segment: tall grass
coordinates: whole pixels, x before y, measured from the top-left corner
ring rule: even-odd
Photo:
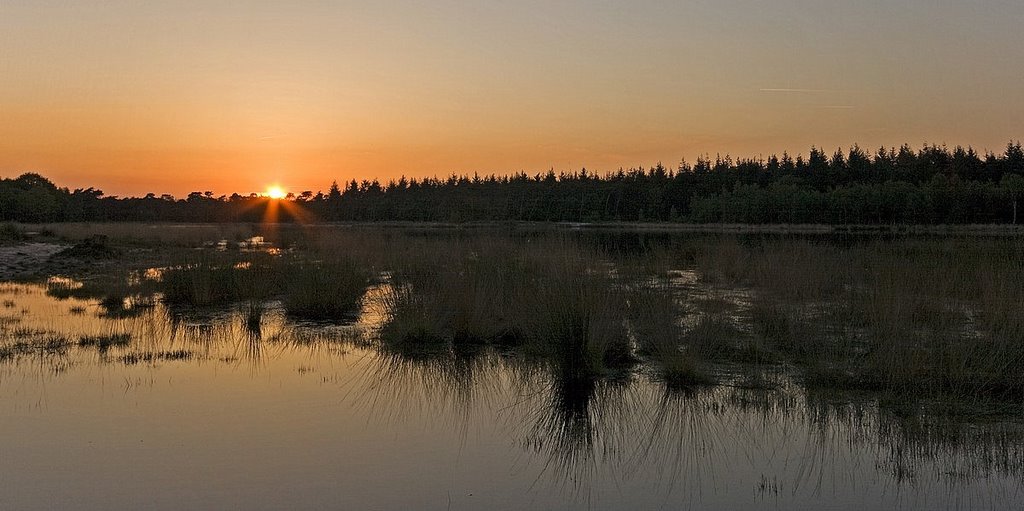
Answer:
[[[402,260],[392,259],[394,265],[390,274],[390,292],[385,295],[382,305],[387,320],[381,331],[384,342],[450,342],[462,344],[481,344],[492,343],[515,344],[521,342],[521,333],[514,317],[516,303],[527,275],[523,262],[516,257],[508,245],[484,246],[473,243],[456,242],[447,245],[435,244],[423,245],[414,241],[418,246],[415,256]]]
[[[638,357],[651,363],[666,382],[705,381],[713,364],[783,362],[795,367],[808,386],[870,388],[894,394],[1006,399],[1024,396],[1024,378],[1016,368],[1024,361],[1024,318],[1018,305],[1024,302],[1024,241],[1012,238],[836,238],[770,235],[693,235],[669,237],[586,235],[553,231],[412,230],[326,226],[281,228],[272,233],[254,225],[184,228],[165,234],[143,226],[59,226],[67,237],[107,234],[113,243],[130,238],[179,247],[260,234],[296,251],[276,256],[235,251],[190,250],[165,273],[160,288],[169,303],[205,307],[279,299],[291,318],[344,320],[362,308],[366,288],[377,275],[384,275],[382,343],[445,350],[457,345],[492,345],[517,351],[584,374],[603,374],[634,366]],[[114,315],[138,290],[96,285],[95,280],[80,288],[52,286],[53,295],[105,298],[106,310]],[[728,290],[747,297],[714,312],[697,303],[711,290]],[[685,287],[665,280],[670,270],[692,270],[700,280]]]
[[[369,269],[348,258],[336,257],[332,259],[312,262],[300,262],[288,265],[282,270],[283,304],[288,314],[297,317],[318,320],[334,320],[352,317],[359,312],[363,296],[370,282],[371,274]]]
[[[205,254],[188,259],[176,267],[165,271],[163,277],[163,291],[165,300],[174,303],[182,303],[197,306],[205,306],[232,302],[243,297],[242,288],[247,279],[242,276],[242,270],[223,260],[219,261]]]
[[[625,300],[606,264],[595,254],[578,246],[557,241],[525,239],[518,243],[506,240],[486,245],[475,243],[453,243],[421,248],[417,259],[407,261],[392,273],[391,292],[383,302],[386,321],[381,330],[382,341],[388,343],[467,343],[518,346],[522,351],[560,364],[563,369],[594,375],[633,359],[624,324]]]
[[[294,317],[318,320],[338,320],[350,318],[360,310],[361,299],[371,279],[372,269],[344,255],[335,254],[329,258],[313,259],[305,255],[272,256],[267,254],[236,254],[201,251],[189,256],[164,272],[162,279],[163,298],[169,303],[200,307],[223,306],[238,302],[250,303],[248,313],[252,321],[258,325],[260,310],[255,304],[265,299],[280,298],[288,314]]]
[[[1019,399],[1024,396],[1024,375],[1017,369],[1024,360],[1024,331],[1018,308],[1024,295],[1024,266],[1021,262],[1021,242],[1013,239],[970,240],[969,239],[910,240],[870,240],[848,247],[789,240],[774,240],[744,247],[734,243],[728,252],[712,248],[700,261],[701,272],[725,279],[725,285],[748,287],[759,301],[749,313],[758,340],[799,365],[809,385],[845,388],[868,388],[906,396],[957,396],[967,398]]]

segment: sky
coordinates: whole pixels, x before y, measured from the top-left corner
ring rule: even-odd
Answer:
[[[936,144],[1002,152],[1008,142],[1024,138],[1024,1],[850,0],[416,1],[96,1],[0,0],[0,177],[36,171],[69,188],[94,186],[111,195],[259,192],[275,182],[294,192],[326,190],[332,181],[473,174],[590,170],[598,173],[719,154],[746,157],[806,153],[812,145],[825,149]]]

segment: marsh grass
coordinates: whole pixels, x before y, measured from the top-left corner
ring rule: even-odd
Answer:
[[[718,382],[701,364],[699,358],[689,353],[683,348],[674,353],[668,352],[659,355],[657,359],[660,365],[659,377],[668,390],[676,392],[685,392],[699,386],[712,385]]]
[[[93,236],[104,236],[112,243],[132,247],[163,247],[183,247],[192,248],[202,246],[210,241],[223,239],[240,241],[262,234],[260,226],[252,224],[147,224],[130,222],[124,223],[105,222],[101,223],[69,223],[52,224],[25,224],[24,228],[31,231],[48,232],[62,239],[77,242]]]
[[[0,225],[0,243],[7,242],[20,242],[26,240],[28,237],[23,229],[18,225],[8,222],[2,222]]]
[[[196,255],[185,259],[182,263],[165,271],[163,275],[163,292],[165,301],[200,307],[228,303],[241,299],[245,290],[252,285],[257,285],[258,279],[253,276],[243,276],[243,272],[248,270],[237,267],[235,262],[206,252],[201,252]]]
[[[368,407],[385,400],[403,404],[380,409],[436,408],[469,409],[469,403],[511,379],[530,380],[514,398],[530,402],[529,414],[523,416],[528,446],[550,456],[550,467],[568,472],[623,451],[622,438],[637,440],[637,431],[616,431],[633,414],[665,433],[642,440],[648,455],[690,456],[694,464],[716,439],[687,436],[695,424],[719,416],[729,416],[729,427],[749,422],[763,428],[808,421],[813,456],[829,451],[820,446],[840,441],[880,453],[879,466],[909,480],[920,460],[938,460],[958,474],[1022,473],[1021,434],[1000,421],[1017,420],[1024,387],[1019,369],[1024,353],[1024,254],[1017,240],[879,240],[837,245],[797,239],[708,237],[620,254],[565,236],[489,236],[442,233],[439,237],[385,233],[377,237],[360,234],[312,243],[298,235],[287,243],[305,248],[277,256],[239,252],[191,251],[146,292],[180,286],[179,300],[143,309],[142,317],[110,315],[114,309],[133,310],[141,288],[123,279],[54,282],[53,294],[99,301],[111,333],[74,340],[27,328],[17,316],[0,316],[0,360],[63,354],[77,344],[104,361],[131,365],[195,359],[260,367],[280,351],[294,346],[311,351],[338,342],[330,324],[299,321],[306,303],[315,317],[351,318],[360,305],[379,307],[383,318],[369,377]],[[666,408],[652,412],[630,406],[630,391],[664,392]],[[657,383],[629,387],[637,379]],[[736,411],[756,412],[755,420]]]
[[[384,312],[386,319],[379,332],[380,337],[384,344],[393,348],[415,350],[417,346],[422,346],[430,351],[438,351],[437,346],[442,346],[449,341],[454,341],[456,336],[455,332],[449,332],[450,327],[448,314],[437,314],[448,310],[444,306],[438,306],[438,299],[448,299],[447,294],[433,297],[419,289],[414,293],[410,283],[391,287],[382,298],[380,305]]]
[[[188,350],[175,350],[171,351],[148,352],[138,353],[130,353],[120,357],[120,361],[126,365],[134,365],[142,363],[152,363],[160,361],[175,361],[190,360],[195,357],[194,353]]]
[[[283,272],[283,304],[287,313],[294,317],[315,320],[353,320],[360,309],[363,297],[371,281],[371,269],[343,256],[336,256],[332,258],[316,261],[299,261],[288,265]]]
[[[46,294],[59,300],[75,299],[80,300],[94,300],[99,304],[101,316],[109,317],[127,317],[135,315],[141,310],[154,304],[155,300],[150,289],[131,285],[124,275],[116,273],[90,276],[92,277],[81,281],[63,277],[51,277],[46,284]],[[86,311],[75,305],[71,310],[71,314],[80,314]]]
[[[64,355],[72,344],[68,338],[52,332],[21,332],[13,334],[14,341],[0,344],[0,362],[14,360],[21,356],[30,355],[50,356],[59,355]]]
[[[102,352],[114,347],[124,347],[129,345],[132,340],[131,333],[113,333],[97,335],[91,335],[81,336],[76,344],[80,347],[94,347],[98,349]]]
[[[666,381],[702,381],[717,364],[791,364],[807,386],[870,389],[890,394],[995,399],[1024,398],[1024,378],[1017,369],[1024,361],[1024,242],[1013,238],[928,237],[903,238],[701,234],[646,241],[642,236],[592,239],[562,232],[442,230],[438,231],[315,226],[282,228],[273,233],[253,224],[173,229],[104,226],[71,232],[64,225],[57,234],[77,240],[104,233],[111,240],[176,247],[199,246],[212,239],[243,239],[262,234],[286,250],[277,255],[243,251],[187,250],[150,291],[160,291],[171,306],[219,307],[279,299],[292,319],[351,321],[365,300],[365,291],[380,274],[386,292],[378,305],[385,320],[379,330],[380,344],[427,352],[450,351],[454,345],[474,345],[510,349],[559,369],[603,376],[635,367],[639,358],[656,367]],[[49,286],[50,296],[96,299],[110,318],[138,313],[130,304],[143,293],[137,288],[95,277],[78,285],[57,282]],[[748,306],[682,293],[701,288],[735,290],[750,298]],[[675,270],[699,275],[696,283],[678,284],[667,277]],[[246,325],[260,323],[256,308],[250,308]]]
[[[264,306],[262,302],[251,298],[246,304],[242,312],[243,316],[244,325],[247,332],[258,337],[261,335]]]
[[[371,281],[372,269],[338,253],[319,260],[312,254],[297,256],[279,256],[257,253],[218,253],[207,251],[200,251],[188,256],[163,272],[161,287],[165,301],[174,304],[195,307],[225,306],[239,302],[247,303],[247,321],[258,327],[260,311],[256,303],[271,298],[280,298],[288,314],[294,318],[317,320],[350,320],[359,311],[362,297]]]
[[[435,246],[433,252],[424,252],[421,257],[401,263],[391,274],[391,292],[386,295],[382,305],[388,320],[380,332],[385,342],[405,342],[419,339],[424,342],[453,342],[459,344],[481,344],[494,343],[511,345],[519,342],[521,336],[513,317],[515,300],[525,274],[521,263],[505,251],[480,252],[473,245],[447,251]]]
[[[534,273],[526,282],[519,311],[525,342],[529,350],[553,356],[561,371],[573,371],[585,375],[594,375],[625,368],[636,362],[626,323],[628,311],[626,294],[620,287],[599,254],[578,250],[570,244],[553,248],[543,247],[529,255],[527,265]]]
[[[1021,302],[1024,271],[1020,262],[1021,241],[997,239],[974,243],[963,240],[907,240],[888,242],[869,241],[849,247],[776,240],[745,247],[732,243],[727,250],[710,249],[714,257],[699,258],[706,274],[732,278],[729,284],[750,286],[758,299],[750,313],[755,339],[772,352],[797,364],[809,386],[877,390],[893,395],[916,396],[956,396],[960,398],[1017,399],[1024,396],[1024,378],[1016,368],[1024,361],[1024,332],[1017,307]]]
[[[386,320],[381,329],[381,341],[387,344],[473,344],[515,347],[526,355],[550,362],[560,370],[588,374],[599,374],[629,365],[634,361],[625,326],[625,299],[608,268],[596,254],[565,242],[528,240],[517,243],[506,241],[486,245],[467,243],[421,247],[420,256],[391,273],[391,289],[382,302]]]

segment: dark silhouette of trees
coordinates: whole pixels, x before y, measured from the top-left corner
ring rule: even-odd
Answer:
[[[912,224],[1014,223],[1024,211],[1016,211],[1024,194],[1024,150],[1019,142],[1008,144],[1003,154],[979,154],[970,148],[927,145],[916,151],[905,145],[898,148],[880,148],[871,155],[854,144],[848,151],[836,150],[831,156],[814,146],[806,158],[785,153],[757,159],[700,156],[692,165],[683,159],[674,169],[659,163],[651,168],[620,169],[601,176],[582,168],[579,172],[497,175],[452,175],[445,178],[405,178],[389,181],[367,180],[332,183],[327,193],[306,191],[287,199],[279,220],[314,219],[328,221],[415,221],[464,222],[468,221],[611,222],[661,221],[747,223]],[[94,188],[67,190],[37,174],[31,173],[0,180],[0,220],[28,222],[90,221],[255,222],[264,221],[272,201],[255,195],[214,196],[211,192],[194,191],[182,199],[149,193],[143,197],[111,197]],[[287,214],[294,206],[304,214]]]

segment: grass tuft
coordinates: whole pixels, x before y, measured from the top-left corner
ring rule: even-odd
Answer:
[[[81,347],[95,347],[103,351],[113,347],[121,347],[129,345],[132,338],[130,333],[113,333],[109,334],[92,336],[84,336],[80,337],[77,344]]]
[[[288,266],[284,279],[284,295],[283,302],[286,312],[293,317],[316,320],[341,320],[354,318],[361,308],[363,297],[370,282],[370,273],[368,269],[351,260],[340,258],[315,262],[302,262]]]

